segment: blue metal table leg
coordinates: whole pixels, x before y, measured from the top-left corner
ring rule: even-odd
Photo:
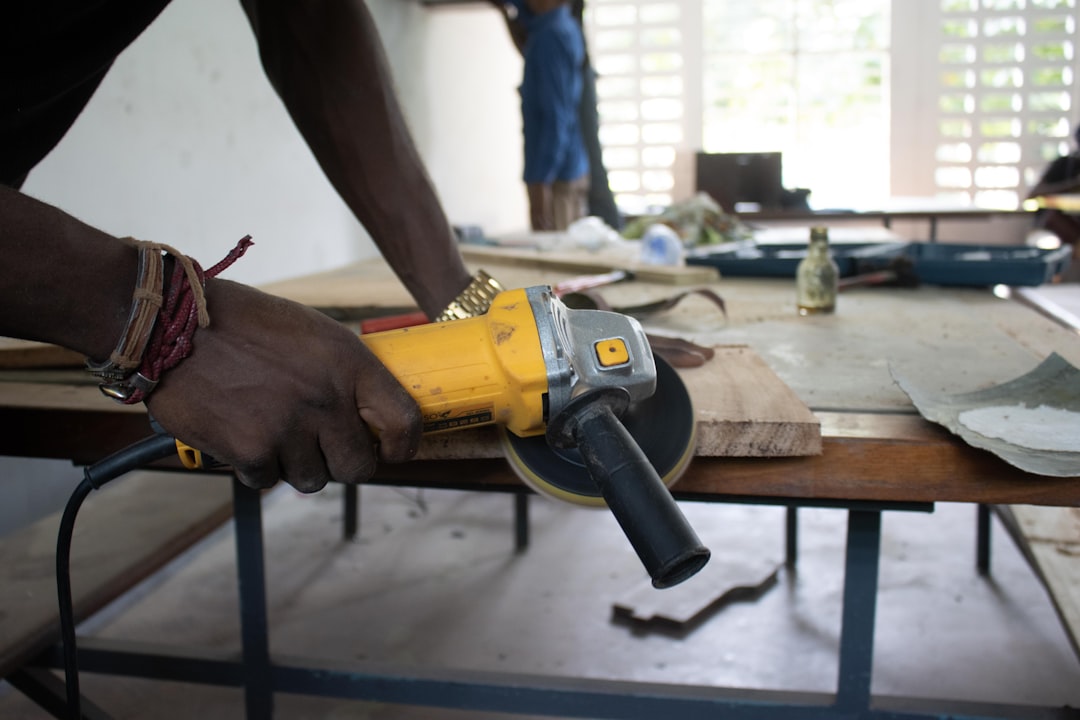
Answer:
[[[789,570],[794,570],[797,563],[798,549],[798,507],[794,505],[790,505],[786,507],[785,528],[785,564]]]
[[[874,635],[881,535],[881,510],[849,510],[838,681],[836,705],[838,709],[857,712],[868,710],[870,702]]]
[[[515,549],[518,552],[522,552],[527,548],[529,541],[529,493],[525,492],[516,492],[514,497]]]
[[[978,504],[977,509],[976,565],[978,574],[985,576],[989,574],[990,570],[991,540],[991,506],[986,504]]]
[[[359,490],[359,486],[355,484],[345,484],[343,495],[343,540],[353,540],[357,535],[359,523],[359,505],[360,501]]]
[[[233,494],[241,627],[242,654],[244,665],[244,681],[246,716],[249,720],[265,720],[273,716],[273,693],[270,661],[264,555],[261,515],[261,493],[245,486],[237,478],[233,478]]]

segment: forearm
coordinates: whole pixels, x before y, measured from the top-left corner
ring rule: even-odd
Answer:
[[[527,37],[524,28],[518,20],[510,15],[512,8],[507,3],[502,0],[489,0],[503,18],[512,42],[520,54],[524,54],[524,47]]]
[[[326,2],[263,2],[248,0],[244,3],[255,30],[265,70],[331,183],[371,235],[392,268],[428,316],[437,315],[470,281],[447,218],[416,150],[394,92],[386,62],[373,22],[363,3],[346,0]]]
[[[1032,188],[1029,192],[1028,197],[1031,198],[1050,195],[1076,193],[1080,188],[1080,177],[1053,182],[1041,182]]]
[[[55,208],[7,187],[0,186],[0,244],[4,259],[0,280],[0,335],[50,342],[69,348],[96,359],[106,359],[114,348],[126,324],[137,272],[137,252],[133,246],[87,225]]]

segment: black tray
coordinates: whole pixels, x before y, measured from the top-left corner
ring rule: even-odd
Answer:
[[[732,243],[695,251],[686,258],[687,264],[717,267],[722,276],[775,277],[794,277],[798,263],[807,255],[807,243],[757,245],[751,241]],[[833,243],[830,247],[830,253],[837,264],[841,276],[845,277],[884,268],[894,258],[904,253],[909,243]]]
[[[921,283],[954,286],[986,286],[1000,284],[1019,286],[1037,286],[1045,283],[1067,268],[1071,260],[1072,246],[1063,246],[1051,251],[1023,245],[1015,246],[926,243],[912,243],[905,252],[913,261],[915,273]]]

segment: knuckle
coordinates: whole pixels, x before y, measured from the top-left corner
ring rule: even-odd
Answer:
[[[272,488],[277,482],[277,478],[271,475],[259,474],[255,474],[237,469],[236,474],[237,478],[246,486],[256,490],[262,490]]]
[[[326,486],[330,479],[327,475],[320,474],[318,475],[306,475],[300,478],[285,478],[287,482],[298,491],[305,494],[311,494],[320,491]]]
[[[422,414],[419,406],[410,396],[408,401],[402,410],[401,419],[403,426],[410,431],[414,430],[418,434],[422,425]]]
[[[376,468],[376,462],[370,453],[362,453],[350,463],[342,468],[339,475],[336,479],[345,484],[360,484],[366,482],[374,475]]]
[[[419,439],[423,426],[423,420],[421,412],[415,404],[403,409],[397,417],[391,419],[391,423],[386,431],[397,444],[408,445]]]
[[[259,454],[238,454],[230,462],[238,478],[246,485],[255,489],[266,489],[275,485],[279,479],[276,464],[269,461],[265,455]]]

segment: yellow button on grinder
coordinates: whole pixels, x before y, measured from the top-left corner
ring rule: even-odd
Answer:
[[[599,364],[603,367],[611,367],[621,365],[629,362],[629,353],[625,343],[621,338],[611,338],[596,342],[594,346]]]

